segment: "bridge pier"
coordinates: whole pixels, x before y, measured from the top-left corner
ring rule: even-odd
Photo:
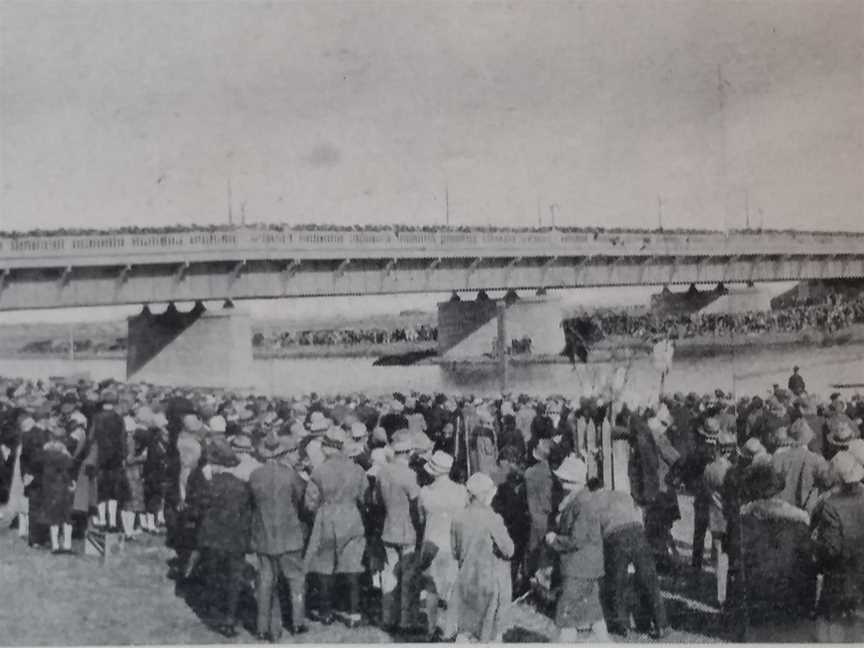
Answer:
[[[228,304],[220,310],[207,311],[200,301],[190,312],[180,313],[172,303],[164,313],[154,316],[146,305],[141,313],[128,319],[127,379],[138,382],[199,387],[234,388],[250,387],[252,376],[251,318],[248,312]]]

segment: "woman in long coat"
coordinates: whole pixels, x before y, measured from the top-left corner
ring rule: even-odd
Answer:
[[[454,463],[451,455],[438,450],[424,466],[425,471],[434,478],[434,482],[420,490],[420,506],[425,522],[420,561],[423,571],[426,594],[427,628],[427,639],[434,640],[437,629],[439,599],[447,602],[458,572],[458,564],[452,552],[450,538],[453,516],[464,510],[469,497],[464,486],[453,481],[449,476]],[[441,636],[452,636],[452,629],[446,623]]]
[[[466,484],[470,497],[469,506],[454,518],[451,533],[451,548],[459,566],[459,571],[450,601],[449,612],[456,621],[457,635],[469,636],[481,642],[501,641],[504,629],[505,616],[511,602],[512,588],[509,560],[514,553],[514,546],[501,517],[491,509],[491,502],[496,492],[494,482],[484,473],[475,473]]]

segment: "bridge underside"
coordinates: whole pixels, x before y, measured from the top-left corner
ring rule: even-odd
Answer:
[[[28,309],[150,303],[155,302],[338,295],[356,295],[469,290],[559,288],[605,286],[786,281],[864,277],[864,252],[860,254],[826,255],[729,256],[723,255],[675,257],[605,256],[459,257],[433,258],[285,259],[210,261],[112,266],[81,265],[52,268],[10,268],[0,271],[0,311]]]

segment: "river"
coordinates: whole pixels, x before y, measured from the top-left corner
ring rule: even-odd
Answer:
[[[864,383],[864,344],[849,344],[831,347],[775,348],[704,358],[684,358],[674,361],[666,383],[667,392],[712,392],[718,388],[740,395],[764,394],[775,383],[785,385],[794,365],[799,365],[810,392],[825,395],[834,390],[832,383]],[[254,361],[254,375],[248,384],[257,391],[278,396],[316,392],[323,394],[362,392],[374,395],[413,390],[424,392],[469,393],[488,395],[500,392],[499,377],[486,371],[476,370],[455,372],[433,365],[372,367],[373,358],[328,359],[275,359]],[[567,364],[529,365],[510,368],[509,391],[542,395],[553,393],[578,396],[605,382],[620,363],[590,363],[572,368]],[[125,379],[125,360],[0,359],[0,375],[40,378],[86,372],[94,379]],[[639,358],[628,369],[627,393],[647,394],[657,390],[658,375],[649,358]]]

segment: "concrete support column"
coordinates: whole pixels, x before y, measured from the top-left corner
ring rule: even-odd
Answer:
[[[127,380],[159,384],[223,388],[251,387],[253,372],[252,364],[251,321],[249,313],[235,307],[207,311],[200,303],[191,311],[181,314],[172,305],[161,315],[152,315],[148,309],[128,320]]]

